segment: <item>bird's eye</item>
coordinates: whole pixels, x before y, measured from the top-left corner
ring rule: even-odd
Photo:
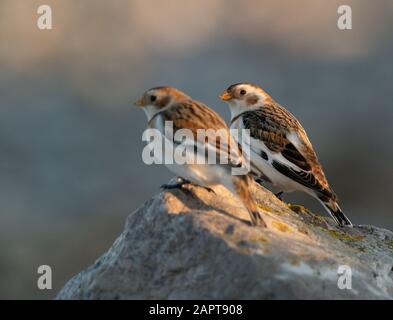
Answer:
[[[241,95],[245,95],[246,94],[246,90],[242,89],[240,92]]]
[[[154,95],[153,94],[150,98],[151,103],[152,102],[156,101],[157,97]]]

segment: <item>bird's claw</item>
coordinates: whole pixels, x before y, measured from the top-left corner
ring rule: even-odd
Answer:
[[[164,184],[159,187],[164,190],[182,189],[185,184],[189,183],[190,182],[186,180],[181,178],[177,178],[176,183]]]
[[[183,186],[186,184],[191,184],[195,186],[200,187],[214,194],[216,194],[214,190],[212,188],[198,185],[194,184],[189,181],[179,177],[176,182],[176,183],[165,184],[161,185],[161,187],[160,188],[164,190],[183,189]]]
[[[210,193],[212,193],[216,195],[216,193],[213,189],[209,187],[206,187],[200,186],[209,192]]]

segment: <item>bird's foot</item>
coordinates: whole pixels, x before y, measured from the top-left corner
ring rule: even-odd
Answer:
[[[198,187],[203,188],[209,192],[216,194],[214,190],[212,188],[199,185],[193,183],[187,180],[180,177],[178,177],[175,183],[161,185],[161,189],[165,190],[182,189],[183,189],[184,185],[189,184],[191,184]]]
[[[275,195],[281,202],[283,200],[283,196],[284,192],[282,190],[281,192],[275,193]]]
[[[214,190],[213,189],[209,187],[199,186],[200,187],[204,188],[206,190],[211,193],[216,194]]]
[[[175,183],[165,184],[161,185],[161,189],[165,190],[182,189],[185,184],[189,184],[190,183],[189,181],[184,179],[180,177],[178,177]]]
[[[190,182],[190,184],[191,184],[197,187],[202,188],[209,192],[210,193],[216,194],[214,190],[212,188],[205,186],[204,186]]]

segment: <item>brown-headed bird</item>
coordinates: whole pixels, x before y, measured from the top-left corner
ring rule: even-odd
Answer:
[[[252,181],[247,174],[239,175],[232,175],[232,169],[241,167],[244,162],[244,159],[224,120],[216,113],[203,103],[196,101],[179,90],[171,87],[157,87],[146,91],[136,104],[144,110],[147,116],[148,128],[157,130],[166,142],[166,149],[170,149],[168,146],[174,149],[182,144],[186,146],[192,144],[192,148],[187,149],[191,154],[193,161],[165,163],[168,169],[180,177],[178,184],[164,186],[168,188],[179,187],[188,182],[208,188],[220,184],[239,197],[249,213],[253,225],[267,226],[258,211],[256,203],[251,194],[249,186]],[[193,136],[188,139],[176,139],[177,133],[184,132],[184,129]],[[215,154],[215,161],[206,160],[208,152]],[[168,134],[168,130],[165,129],[169,121],[173,127],[173,133]],[[228,161],[221,161],[222,155],[226,155]],[[197,135],[201,129],[206,135]],[[218,135],[214,136],[218,131]]]
[[[305,192],[319,200],[339,226],[353,226],[350,221],[339,207],[337,197],[329,185],[321,165],[304,129],[298,120],[289,112],[272,99],[265,91],[255,84],[247,83],[238,83],[231,86],[219,97],[229,104],[231,115],[231,128],[238,129],[239,135],[234,138],[239,141],[241,134],[249,134],[250,148],[243,148],[249,150],[249,154],[244,153],[251,163],[252,176],[256,179],[260,179],[269,182],[280,189],[279,197],[283,192],[300,191]],[[241,129],[249,129],[244,131]]]

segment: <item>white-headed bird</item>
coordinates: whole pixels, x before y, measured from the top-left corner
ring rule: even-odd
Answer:
[[[238,129],[239,135],[234,138],[241,142],[239,134],[250,134],[250,148],[244,148],[249,150],[249,154],[244,153],[251,163],[252,176],[256,179],[260,179],[269,182],[281,190],[280,195],[284,192],[303,191],[318,199],[336,222],[339,226],[352,226],[352,224],[340,208],[337,201],[337,197],[329,185],[321,165],[304,129],[298,120],[289,112],[272,99],[265,91],[255,84],[247,83],[238,83],[231,86],[223,92],[220,98],[229,104],[231,115],[231,128]]]
[[[238,196],[248,211],[253,225],[267,226],[258,211],[256,203],[251,194],[249,186],[252,181],[247,174],[239,175],[232,175],[232,168],[241,166],[244,161],[242,154],[236,142],[230,134],[229,129],[224,120],[216,113],[203,103],[194,100],[179,90],[171,87],[157,87],[146,91],[136,105],[143,108],[147,116],[149,129],[157,129],[160,133],[174,149],[181,144],[193,143],[191,150],[192,155],[195,161],[183,163],[165,163],[169,170],[181,178],[178,184],[165,187],[181,187],[186,181],[207,188],[220,184]],[[174,138],[179,131],[185,129],[192,134],[191,141],[178,141]],[[165,129],[166,122],[170,122],[173,126],[173,135],[168,135]],[[217,155],[213,163],[207,159],[207,149]],[[221,163],[221,158],[223,154],[228,156],[227,162]],[[202,139],[198,134],[198,130],[203,130],[206,134]],[[220,131],[219,135],[210,139],[210,135],[214,135],[216,131]]]

